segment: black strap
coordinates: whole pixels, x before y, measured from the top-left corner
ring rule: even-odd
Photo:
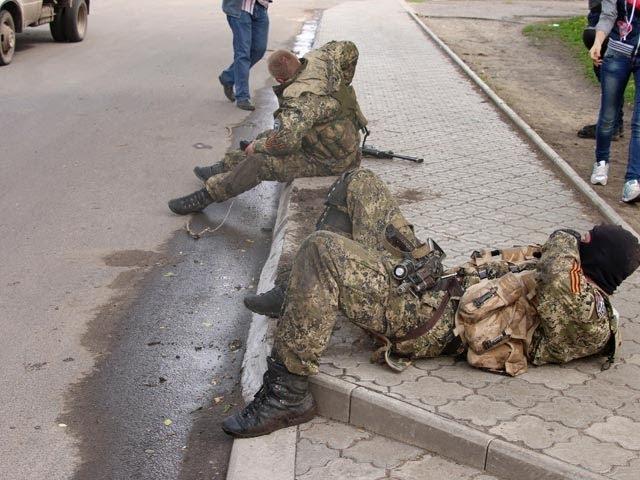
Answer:
[[[461,288],[456,277],[453,277],[447,280],[446,291],[440,303],[428,321],[410,331],[402,337],[393,339],[394,344],[415,339],[425,334],[431,330],[441,318],[452,296],[455,296]]]

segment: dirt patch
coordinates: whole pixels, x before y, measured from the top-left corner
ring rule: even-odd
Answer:
[[[290,218],[288,222],[282,252],[278,263],[276,284],[282,285],[287,283],[294,257],[301,244],[308,235],[315,231],[315,226],[318,219],[324,209],[324,204],[327,194],[327,187],[320,188],[311,188],[297,189],[292,192],[290,202]]]
[[[121,250],[103,257],[103,260],[107,266],[114,267],[147,267],[164,263],[168,260],[165,255],[157,252],[140,250]]]
[[[399,204],[408,204],[415,203],[423,201],[428,198],[436,198],[441,196],[441,194],[430,192],[424,191],[427,189],[422,189],[409,188],[395,195],[395,197]]]
[[[423,13],[421,17],[425,24],[430,28],[458,55],[569,164],[588,183],[594,158],[595,141],[577,138],[576,131],[584,125],[595,123],[598,114],[600,93],[599,87],[585,76],[583,68],[565,45],[554,39],[532,40],[521,32],[526,25],[541,20],[535,17],[523,15],[511,17],[507,15],[496,19],[468,19],[452,17],[432,18]],[[631,225],[640,231],[639,205],[627,205],[620,201],[627,159],[628,143],[630,132],[628,127],[632,112],[627,108],[625,115],[625,138],[612,144],[610,180],[608,185],[595,187],[597,193]],[[450,8],[455,9],[456,2],[450,2]]]

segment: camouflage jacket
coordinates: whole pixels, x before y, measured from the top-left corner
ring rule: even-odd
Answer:
[[[617,331],[617,321],[607,295],[587,279],[581,270],[578,241],[574,236],[564,231],[556,231],[544,245],[537,269],[539,273],[537,301],[537,310],[540,320],[540,324],[534,335],[529,355],[533,364],[562,363],[602,352],[607,345],[613,331]]]
[[[301,151],[320,160],[328,160],[334,158],[342,159],[356,154],[359,146],[359,135],[355,115],[346,115],[341,103],[335,97],[341,87],[351,85],[358,58],[358,49],[351,41],[338,42],[334,41],[310,52],[301,59],[303,67],[293,80],[274,88],[279,102],[279,109],[274,113],[275,127],[269,134],[255,141],[255,151],[261,153],[274,156],[284,156]]]

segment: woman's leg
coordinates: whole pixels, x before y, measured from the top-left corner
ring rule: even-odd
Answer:
[[[640,61],[634,59],[633,73],[636,90],[635,94],[634,105],[631,127],[631,137],[629,145],[629,156],[626,174],[625,177],[625,181],[636,180],[640,179],[640,91],[638,90],[640,87]]]
[[[601,70],[601,103],[596,132],[596,147],[595,152],[596,162],[604,161],[608,163],[610,158],[610,146],[617,117],[623,101],[624,90],[629,78],[631,71],[631,63],[630,58],[615,52],[605,55]]]

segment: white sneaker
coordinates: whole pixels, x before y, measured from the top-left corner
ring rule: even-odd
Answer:
[[[604,161],[594,163],[592,172],[590,180],[592,184],[596,185],[597,184],[606,185],[608,181],[609,163]]]
[[[640,183],[636,180],[630,180],[624,183],[622,198],[622,201],[628,203],[638,200],[640,200]]]

